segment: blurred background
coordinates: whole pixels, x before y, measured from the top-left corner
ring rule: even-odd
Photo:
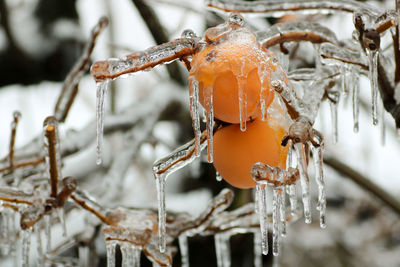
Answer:
[[[22,146],[41,133],[43,120],[52,113],[65,77],[79,57],[93,27],[101,16],[108,16],[111,24],[99,38],[92,56],[92,61],[127,55],[133,51],[144,50],[158,43],[163,43],[181,36],[182,30],[191,29],[200,37],[207,28],[223,22],[226,16],[205,8],[202,0],[66,0],[62,1],[44,0],[0,0],[0,116],[1,120],[0,143],[0,155],[7,156],[10,133],[9,126],[14,111],[19,110],[22,114],[17,134],[16,147]],[[313,223],[307,226],[302,218],[288,227],[288,236],[282,240],[282,249],[280,257],[264,256],[264,266],[400,266],[400,228],[399,211],[381,201],[375,194],[354,182],[354,177],[358,175],[360,183],[370,181],[387,196],[393,196],[395,203],[400,201],[400,145],[391,114],[384,114],[385,131],[379,126],[372,126],[369,80],[361,77],[361,97],[360,132],[353,133],[351,101],[348,97],[341,98],[339,106],[339,142],[333,145],[329,105],[323,102],[315,127],[326,136],[326,157],[334,160],[324,166],[327,195],[327,229],[320,229],[316,209],[317,187],[311,182],[313,193]],[[122,192],[111,206],[156,207],[156,190],[151,171],[152,163],[193,138],[190,116],[188,108],[187,71],[181,63],[157,67],[148,72],[143,72],[112,82],[112,87],[107,97],[107,114],[116,114],[139,103],[152,103],[148,98],[154,90],[181,90],[184,101],[169,103],[158,118],[150,134],[130,156],[127,172],[115,171],[118,157],[127,145],[127,139],[119,138],[124,133],[116,133],[105,140],[102,168],[95,165],[95,140],[87,148],[64,159],[63,176],[75,176],[86,190],[95,192],[95,183],[102,183],[103,179],[113,176],[123,178]],[[198,214],[205,208],[208,200],[229,185],[225,181],[217,182],[214,167],[203,157],[169,177],[167,185],[167,209]],[[87,72],[79,86],[79,91],[66,122],[60,126],[62,143],[73,132],[82,132],[95,118],[96,85],[91,76]],[[189,239],[190,266],[216,266],[213,237],[194,237]],[[232,266],[252,266],[253,250],[252,234],[231,237]],[[330,28],[341,39],[350,39],[353,29],[352,16],[347,14],[313,16],[312,19]],[[68,236],[83,230],[85,224],[84,211],[67,216]],[[240,207],[253,199],[253,191],[232,188],[236,195],[232,208]],[[276,19],[245,17],[250,27],[261,30],[276,22]],[[96,243],[97,266],[105,266],[105,248],[100,234]],[[56,225],[53,246],[66,241]],[[370,2],[383,8],[393,9],[395,1]],[[1,255],[2,267],[12,263],[7,255]],[[303,59],[305,66],[312,61],[306,53]],[[150,266],[149,262],[142,256],[142,266]],[[174,266],[180,266],[180,257],[175,257]],[[311,49],[304,44],[304,52]],[[77,253],[71,249],[67,254]]]

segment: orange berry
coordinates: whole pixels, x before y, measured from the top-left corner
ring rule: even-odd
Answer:
[[[233,124],[218,130],[214,135],[214,165],[216,169],[224,179],[230,184],[238,188],[250,188],[255,187],[255,183],[251,177],[250,172],[252,165],[256,162],[262,162],[275,167],[279,167],[285,170],[286,164],[287,148],[281,146],[281,140],[287,131],[271,117],[268,121],[257,120],[248,123],[246,131],[242,132],[238,124]]]
[[[261,73],[264,77],[262,86],[266,89],[262,97],[264,98],[268,107],[273,99],[273,93],[269,85],[269,77],[276,67],[272,63],[268,53],[261,50],[257,42],[253,33],[243,27],[239,33],[216,43],[211,43],[194,55],[191,64],[190,76],[195,78],[199,83],[199,98],[200,102],[206,110],[210,110],[207,104],[208,95],[212,92],[213,100],[214,116],[218,119],[230,123],[240,123],[239,100],[239,89],[241,87],[247,99],[247,120],[258,117],[260,113]]]

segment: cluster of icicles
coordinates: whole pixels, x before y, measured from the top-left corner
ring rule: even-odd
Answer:
[[[337,122],[338,105],[340,94],[347,95],[350,91],[353,103],[354,132],[357,132],[359,127],[359,74],[365,74],[365,70],[359,67],[363,64],[369,66],[369,78],[371,82],[373,123],[378,124],[378,105],[383,102],[378,100],[379,95],[377,79],[377,74],[379,50],[374,51],[366,50],[366,57],[360,48],[352,50],[328,42],[314,46],[319,56],[315,59],[318,67],[337,71],[341,80],[342,93],[337,87],[329,92],[331,103],[331,114],[333,134],[333,143],[337,142],[338,137]],[[193,141],[179,148],[166,157],[154,163],[153,171],[157,182],[159,222],[158,228],[160,241],[159,246],[161,252],[166,251],[166,225],[165,184],[168,175],[192,162],[207,145],[208,149],[208,161],[212,163],[212,135],[214,120],[214,115],[212,105],[212,95],[208,96],[210,110],[204,116],[203,120],[206,124],[207,128],[205,135],[200,132],[200,117],[201,111],[198,93],[198,83],[193,77],[190,81],[190,110],[193,121],[195,136]],[[268,254],[268,236],[267,231],[269,222],[267,204],[268,185],[272,187],[272,212],[273,254],[277,255],[279,251],[279,242],[280,236],[286,236],[286,194],[289,196],[291,211],[295,212],[297,208],[296,197],[296,183],[278,187],[273,183],[269,183],[264,180],[258,180],[253,176],[257,183],[256,192],[256,210],[259,214],[260,220],[261,236],[256,235],[262,244],[262,254]],[[306,159],[303,144],[299,143],[295,144],[289,143],[288,168],[295,168],[299,171],[305,220],[307,224],[311,222],[311,209],[310,190]],[[317,208],[320,213],[320,224],[322,228],[326,227],[325,213],[326,207],[326,200],[323,176],[323,146],[314,146],[310,144],[315,167],[315,177],[319,192]],[[101,146],[105,104],[104,100],[110,80],[98,82],[97,97],[97,140],[98,163],[101,163]],[[272,180],[281,181],[285,180],[289,174],[289,170],[282,170],[257,163],[253,168],[254,173],[260,174],[261,171]],[[331,79],[337,81],[338,75],[328,78],[324,77],[323,71],[304,69],[304,72],[297,70],[287,74],[290,79],[294,77],[299,80],[309,80],[312,75],[316,80]],[[141,64],[133,60],[113,59],[109,72],[120,72]],[[246,131],[245,120],[246,116],[241,112],[246,110],[246,97],[240,94],[239,99],[240,107],[241,129]],[[315,92],[319,90],[321,94],[316,94],[314,99],[318,106],[324,92],[322,84],[319,88],[315,88]],[[217,249],[227,246],[225,237],[216,237]],[[156,52],[152,50],[153,54],[146,58],[162,58],[164,51]],[[310,108],[313,114],[303,114],[309,118],[315,119],[318,108]],[[268,112],[262,104],[263,120]],[[307,88],[301,88],[304,92],[304,97],[313,93],[307,92]],[[304,25],[299,23],[299,32],[304,31]],[[180,239],[180,245],[185,246],[186,242]],[[304,105],[297,107],[297,110],[304,110]],[[296,31],[292,23],[290,31]],[[383,106],[379,108],[383,115]],[[333,36],[325,36],[329,40]],[[291,85],[287,90],[293,90]],[[328,30],[326,34],[333,34]],[[294,154],[297,160],[293,160]],[[352,62],[357,64],[343,63]],[[313,99],[307,101],[312,103]],[[359,45],[355,43],[355,48]],[[383,129],[383,119],[381,124]],[[221,178],[217,174],[217,179]],[[278,69],[282,69],[279,65]]]

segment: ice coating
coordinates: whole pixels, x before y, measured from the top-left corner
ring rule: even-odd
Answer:
[[[242,132],[246,129],[246,122],[254,118],[258,117],[260,113],[265,117],[266,110],[269,104],[272,100],[271,91],[269,84],[271,74],[276,70],[276,63],[272,62],[271,52],[262,50],[256,40],[255,34],[249,29],[244,26],[244,19],[237,14],[233,14],[226,23],[217,26],[206,31],[204,39],[206,43],[201,43],[199,52],[194,54],[189,75],[189,79],[196,79],[199,84],[199,92],[200,102],[207,111],[211,109],[209,96],[212,95],[213,109],[214,116],[220,120],[231,123],[240,123]]]
[[[273,242],[272,249],[274,257],[275,256],[279,255],[279,243],[280,235],[279,228],[280,220],[279,215],[281,203],[280,204],[281,199],[279,195],[279,190],[281,190],[277,188],[273,188],[273,192],[272,211],[272,218],[273,224],[272,228]]]
[[[165,202],[165,186],[166,180],[168,175],[187,165],[193,161],[196,157],[195,148],[195,140],[194,140],[184,145],[177,149],[167,156],[155,162],[153,166],[153,174],[156,180],[157,188],[159,223],[158,227],[159,231],[160,242],[159,244],[161,252],[164,252],[166,244],[165,237],[165,221],[166,217]],[[204,149],[206,145],[206,134],[202,134],[200,142],[200,150]]]
[[[46,241],[46,251],[48,254],[51,250],[51,225],[51,214],[49,214],[44,216],[45,231]]]
[[[65,218],[65,212],[64,208],[57,208],[57,215],[59,220],[62,227],[63,233],[63,237],[66,237],[67,235],[67,230]]]
[[[105,111],[105,97],[107,93],[108,89],[109,81],[104,81],[106,82],[98,82],[97,84],[96,99],[96,131],[97,135],[96,152],[97,157],[96,162],[98,165],[102,163],[102,157],[101,152],[102,154],[103,136],[104,121]]]
[[[211,87],[207,90],[206,88],[207,95],[205,96],[207,115],[206,127],[207,133],[207,144],[208,162],[211,163],[213,162],[213,139],[214,121],[214,117],[213,96],[213,88]]]
[[[314,22],[299,21],[297,22],[292,22],[278,23],[273,25],[267,29],[262,31],[257,31],[257,40],[261,43],[263,47],[268,48],[275,45],[280,44],[282,39],[286,42],[295,41],[299,41],[300,39],[304,39],[304,41],[310,41],[314,43],[321,43],[326,42],[336,44],[338,43],[336,36],[331,30],[319,24]]]
[[[247,13],[256,14],[260,16],[280,17],[284,14],[292,12],[303,13],[307,14],[314,13],[348,12],[352,13],[357,11],[376,16],[381,12],[379,9],[360,2],[349,0],[332,0],[328,2],[317,0],[309,0],[297,1],[289,0],[279,1],[273,0],[251,1],[243,1],[237,0],[233,1],[227,0],[206,0],[205,2],[207,6],[226,12],[232,12],[240,10],[241,13]]]
[[[201,133],[200,124],[199,103],[199,85],[197,80],[193,78],[190,78],[189,83],[190,105],[190,111],[192,120],[192,124],[194,132],[195,146],[195,152],[196,156],[200,156],[200,141]]]

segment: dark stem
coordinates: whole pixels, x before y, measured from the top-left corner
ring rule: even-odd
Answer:
[[[371,193],[392,209],[397,215],[400,215],[400,204],[397,199],[392,196],[385,191],[377,185],[372,182],[372,179],[366,177],[361,174],[346,164],[335,158],[329,157],[324,157],[324,163],[331,167],[340,173],[349,178],[357,184],[362,188]]]
[[[165,31],[163,26],[159,20],[158,17],[152,8],[143,0],[132,0],[132,1],[136,7],[151,33],[155,41],[158,45],[169,42],[169,38]],[[167,65],[167,70],[170,77],[179,84],[184,85],[185,83],[180,70],[177,62],[173,62]]]

